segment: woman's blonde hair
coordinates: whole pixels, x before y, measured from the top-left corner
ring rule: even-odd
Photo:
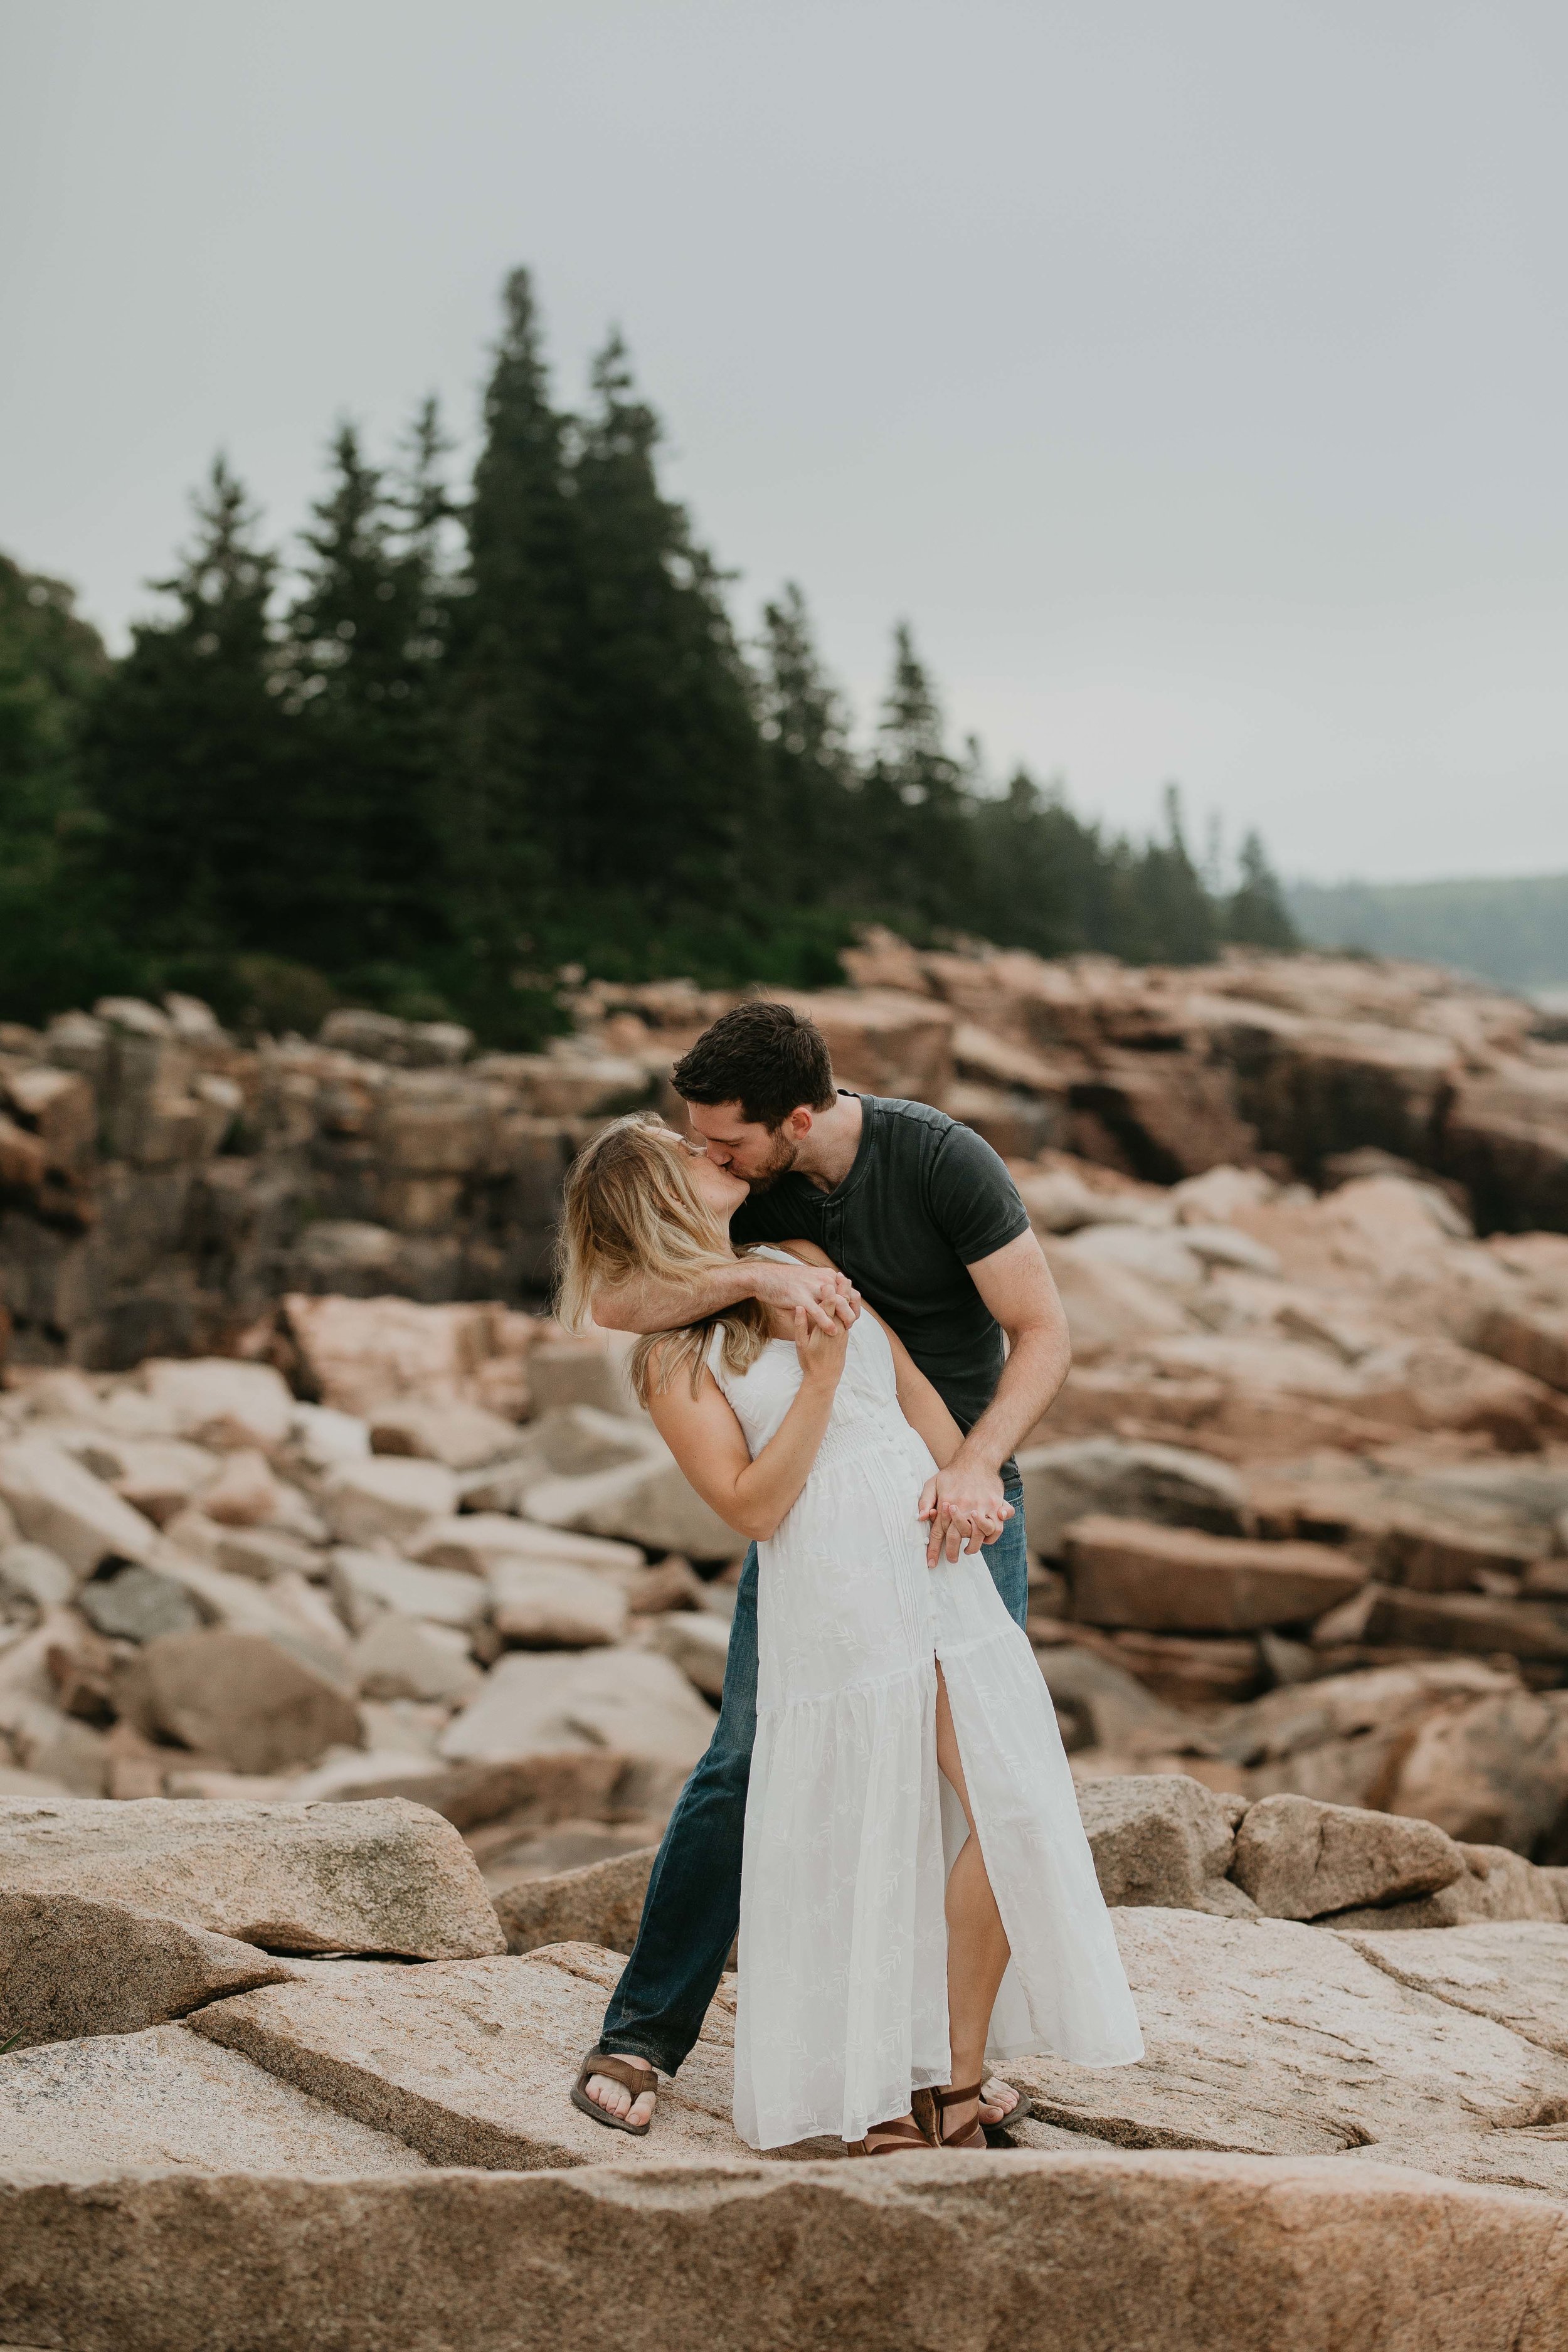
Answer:
[[[733,1261],[725,1229],[700,1195],[691,1178],[688,1146],[654,1115],[641,1112],[610,1121],[580,1152],[566,1179],[557,1248],[559,1319],[571,1330],[591,1329],[595,1294],[639,1276],[676,1284]],[[714,1331],[721,1333],[722,1362],[738,1375],[755,1361],[769,1339],[766,1311],[756,1299],[742,1299],[728,1309],[679,1330],[639,1337],[629,1359],[629,1373],[638,1399],[646,1404],[650,1387],[666,1388],[684,1370],[696,1396]]]

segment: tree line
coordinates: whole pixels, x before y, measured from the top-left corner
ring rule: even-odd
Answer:
[[[1289,946],[1295,934],[1260,842],[1249,835],[1229,885],[1189,848],[1173,792],[1160,833],[1138,843],[1086,821],[1024,770],[993,789],[973,743],[956,754],[909,627],[900,625],[874,746],[861,753],[795,586],[764,607],[753,642],[737,635],[717,564],[658,481],[659,424],[612,336],[578,411],[554,404],[530,278],[508,281],[471,484],[457,492],[436,406],[425,405],[392,462],[374,463],[351,425],[333,436],[328,478],[290,567],[265,539],[242,484],[221,457],[195,501],[195,533],[122,657],[111,660],[63,584],[0,558],[0,1013],[25,1019],[111,991],[190,988],[241,1024],[309,1026],[338,1001],[472,1023],[489,1042],[527,1044],[550,1029],[563,967],[619,980],[685,972],[706,983],[830,982],[857,924],[877,919],[922,941],[959,932],[1051,955],[1094,949],[1135,961],[1200,961],[1228,940]]]

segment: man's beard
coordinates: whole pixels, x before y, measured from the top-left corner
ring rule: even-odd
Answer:
[[[775,1137],[773,1150],[765,1165],[760,1172],[745,1179],[752,1192],[761,1193],[772,1189],[783,1175],[793,1169],[798,1155],[798,1146],[786,1140],[781,1130]]]

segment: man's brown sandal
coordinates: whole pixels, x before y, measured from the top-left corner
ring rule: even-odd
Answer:
[[[914,2147],[930,2149],[933,2142],[916,2124],[905,2118],[873,2125],[866,2137],[855,2142],[846,2143],[846,2153],[852,2158],[874,2157],[897,2153]],[[871,2134],[877,2135],[880,2145],[871,2146]]]
[[[632,2095],[633,2100],[651,2093],[657,2096],[658,2086],[657,2072],[648,2063],[626,2061],[595,2045],[585,2055],[570,2095],[573,2105],[600,2125],[637,2137],[647,2136],[653,2118],[638,2124],[614,2115],[589,2096],[586,2084],[594,2074],[616,2081]]]
[[[943,2120],[944,2110],[979,2099],[984,2085],[979,2081],[970,2086],[933,2090],[931,2095],[937,2113],[939,2146],[944,2148],[985,2150],[990,2146],[977,2115],[966,2130],[952,2138],[946,2137]]]

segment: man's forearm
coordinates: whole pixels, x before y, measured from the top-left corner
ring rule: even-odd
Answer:
[[[757,1293],[758,1268],[753,1261],[737,1260],[733,1264],[713,1268],[677,1284],[645,1276],[595,1294],[594,1319],[601,1328],[641,1334],[671,1331],[699,1321]]]
[[[996,1472],[1044,1415],[1063,1384],[1070,1366],[1070,1348],[1064,1321],[1059,1325],[1040,1325],[1020,1334],[1013,1343],[992,1402],[966,1436],[961,1453],[963,1459]]]

